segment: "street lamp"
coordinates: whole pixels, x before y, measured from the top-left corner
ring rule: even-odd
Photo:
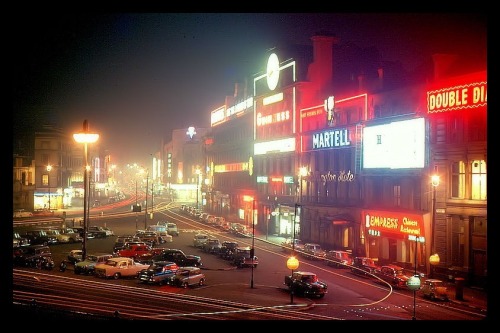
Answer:
[[[255,235],[255,223],[254,219],[255,215],[255,197],[252,202],[252,247],[250,255],[252,261],[253,263],[255,253],[254,249]],[[254,266],[256,265],[252,265],[251,268],[251,288],[254,288]]]
[[[297,210],[299,206],[298,204],[295,204],[295,213],[293,221],[293,229],[292,236],[293,234],[292,243],[292,252],[290,257],[288,258],[287,263],[287,268],[291,270],[291,277],[293,281],[293,271],[297,269],[299,266],[299,262],[297,258],[295,256],[295,224],[297,216]],[[293,304],[294,290],[294,286],[292,282],[291,287],[290,294],[291,300],[291,304]]]
[[[147,228],[147,219],[148,213],[147,208],[148,210],[147,202],[149,186],[149,168],[146,172],[146,192],[145,205],[145,209],[144,226],[144,230],[148,229]]]
[[[413,313],[412,320],[416,320],[416,291],[420,289],[421,282],[420,279],[419,275],[417,273],[417,244],[420,239],[420,237],[419,236],[415,236],[415,240],[414,259],[414,275],[408,279],[407,284],[408,289],[409,289],[413,291]]]
[[[85,161],[84,170],[84,218],[83,216],[84,228],[83,226],[84,232],[82,246],[82,261],[86,259],[86,246],[87,242],[88,220],[88,190],[89,186],[88,173],[90,169],[88,165],[88,144],[96,142],[99,138],[99,134],[91,133],[89,131],[88,121],[84,119],[83,126],[83,132],[73,134],[74,140],[79,143],[84,143],[84,157]]]
[[[434,273],[434,266],[438,265],[440,261],[439,255],[435,252],[435,225],[436,203],[436,189],[439,185],[440,179],[439,175],[435,174],[431,176],[432,192],[432,224],[431,228],[432,232],[431,239],[431,252],[432,254],[429,259],[429,263],[431,264],[430,277],[433,277]]]
[[[47,165],[46,169],[48,173],[47,183],[48,187],[48,194],[49,192],[48,200],[49,206],[48,208],[50,213],[51,207],[51,196],[50,179],[50,171],[52,170],[52,166],[50,164],[48,165]]]

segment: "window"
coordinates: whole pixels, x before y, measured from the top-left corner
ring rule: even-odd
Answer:
[[[451,168],[452,168],[451,173],[452,173],[451,178],[452,176],[451,183],[451,198],[465,198],[465,164],[462,160],[457,162],[453,162]]]
[[[393,187],[393,192],[394,206],[396,207],[400,207],[401,203],[401,187],[400,185],[396,185],[394,186]]]
[[[471,199],[476,200],[486,200],[487,196],[486,169],[486,164],[484,160],[473,160],[471,166]]]

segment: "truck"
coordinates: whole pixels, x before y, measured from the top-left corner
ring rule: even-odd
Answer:
[[[126,257],[111,257],[106,262],[95,265],[94,271],[94,275],[98,277],[107,278],[111,278],[118,279],[126,277],[132,277],[136,278],[142,269],[146,269],[150,266],[146,264],[141,264],[134,261],[134,259]]]
[[[305,297],[313,297],[322,298],[326,295],[328,288],[327,283],[320,281],[315,273],[303,271],[295,271],[290,275],[286,275],[284,279],[284,284],[288,289],[292,293],[304,296]]]

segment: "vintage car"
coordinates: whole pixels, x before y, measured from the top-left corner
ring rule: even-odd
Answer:
[[[193,246],[198,248],[202,248],[203,244],[205,244],[208,240],[210,235],[202,233],[198,233],[194,235],[193,240]]]
[[[183,267],[179,268],[175,274],[170,278],[170,284],[178,287],[187,288],[190,286],[203,286],[205,283],[205,275],[201,271],[200,267],[191,267]]]
[[[381,281],[388,283],[394,288],[403,289],[407,289],[407,282],[410,276],[405,275],[402,267],[396,265],[390,264],[381,266],[373,271],[373,275]]]
[[[316,243],[306,243],[303,248],[301,254],[306,258],[317,260],[325,259],[326,255],[326,251],[322,249],[320,245]]]
[[[161,285],[169,283],[171,277],[176,273],[179,268],[177,264],[173,262],[162,261],[158,261],[153,263],[146,269],[141,270],[138,275],[138,279],[140,283],[156,284]]]
[[[302,251],[304,247],[304,243],[302,240],[295,238],[286,238],[281,244],[282,250],[286,252],[289,252],[293,250],[298,251]]]
[[[372,258],[366,257],[355,257],[351,266],[351,271],[352,273],[364,276],[368,276],[372,275],[375,270],[379,268],[379,267]]]
[[[116,252],[117,256],[133,258],[136,259],[140,257],[141,255],[146,254],[151,250],[151,246],[142,244],[140,244],[127,243],[124,247]]]
[[[327,265],[339,268],[347,268],[352,265],[353,260],[352,255],[350,252],[339,250],[331,250],[326,253],[325,260]]]
[[[27,211],[24,209],[16,209],[15,211],[14,209],[13,216],[14,218],[25,217],[29,217],[33,216],[33,212]]]
[[[18,247],[27,246],[31,244],[29,239],[25,237],[21,237],[19,233],[19,232],[14,231],[13,234],[13,246],[14,248]]]
[[[231,241],[223,241],[221,245],[221,248],[218,254],[219,257],[226,260],[232,260],[234,259],[234,255],[238,246],[239,246],[237,242]]]
[[[295,293],[293,294],[301,295],[305,297],[315,297],[322,298],[326,295],[328,288],[327,283],[320,281],[315,273],[303,271],[296,271],[291,275],[287,275],[284,280],[284,284],[288,289],[289,291]]]
[[[20,266],[43,269],[47,269],[51,270],[54,266],[54,261],[53,261],[50,248],[48,246],[40,245],[28,245],[30,246],[20,247],[14,249],[13,258],[13,262],[14,266]]]
[[[74,264],[73,265],[82,260],[82,255],[83,251],[79,249],[73,249],[75,250],[71,250],[67,256],[67,260],[70,264]]]
[[[150,264],[153,262],[153,258],[156,256],[161,255],[161,253],[167,248],[159,247],[153,247],[155,248],[151,248],[149,252],[142,254],[135,258],[136,261],[145,264]]]
[[[258,257],[254,255],[252,249],[248,246],[245,247],[240,247],[236,248],[234,255],[233,264],[237,266],[238,268],[247,267],[252,267],[256,268],[258,266],[259,262]]]
[[[106,262],[108,259],[113,257],[113,255],[111,254],[87,254],[85,260],[75,263],[74,268],[74,274],[76,274],[93,275],[96,264]]]
[[[182,267],[189,266],[199,267],[203,265],[202,261],[200,256],[194,255],[189,255],[185,254],[182,250],[178,249],[164,249],[159,255],[153,256],[152,260],[153,262],[158,261],[174,261],[177,265]]]
[[[215,238],[210,238],[201,246],[201,250],[204,252],[210,253],[213,254],[217,254],[220,250],[222,246],[222,245],[219,239]]]
[[[123,278],[136,278],[139,272],[143,269],[147,269],[150,265],[135,262],[134,259],[127,257],[112,257],[105,262],[96,264],[94,270],[94,275],[97,277],[118,279]]]
[[[440,300],[447,301],[449,300],[448,293],[448,289],[444,282],[440,280],[436,279],[426,279],[423,283],[420,289],[423,297],[428,298],[432,300]]]

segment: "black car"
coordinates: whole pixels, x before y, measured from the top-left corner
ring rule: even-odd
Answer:
[[[250,247],[246,246],[248,247],[240,247],[236,248],[236,250],[234,254],[233,264],[237,266],[238,268],[247,267],[251,267],[255,268],[257,267],[259,262],[258,257],[254,255],[254,251]]]
[[[232,260],[234,259],[234,255],[238,246],[239,246],[237,242],[229,241],[223,241],[221,247],[219,251],[218,256],[226,260]]]
[[[182,267],[187,266],[193,266],[198,267],[203,265],[200,256],[194,255],[186,255],[182,250],[178,249],[165,249],[162,253],[153,257],[152,260],[153,262],[160,261],[170,261],[175,262],[178,266]]]
[[[29,239],[31,245],[46,245],[57,244],[58,242],[56,237],[51,235],[48,235],[45,230],[38,229],[34,229],[32,230],[28,230],[22,235],[21,236],[28,239]]]
[[[14,250],[13,258],[13,262],[14,266],[19,266],[50,270],[54,268],[54,263],[50,249],[48,246],[40,245],[31,245],[29,246],[21,247]]]

